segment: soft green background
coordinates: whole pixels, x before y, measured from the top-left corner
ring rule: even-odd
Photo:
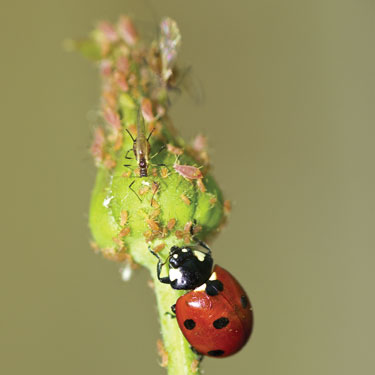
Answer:
[[[1,240],[0,373],[5,375],[128,374],[164,374],[157,364],[156,341],[159,336],[153,294],[146,284],[148,277],[145,271],[137,272],[129,283],[121,282],[117,266],[93,254],[88,244],[87,211],[95,173],[88,151],[99,97],[99,80],[96,70],[79,56],[65,53],[61,48],[64,37],[84,36],[100,18],[115,20],[120,13],[127,12],[138,19],[150,35],[154,32],[157,18],[168,15],[177,19],[183,34],[183,60],[192,65],[205,90],[205,100],[200,107],[182,96],[171,111],[176,125],[187,139],[200,132],[208,134],[215,175],[234,207],[229,223],[213,245],[217,262],[231,270],[249,292],[255,309],[255,333],[243,352],[229,359],[205,359],[205,375],[242,373],[261,375],[371,374],[375,373],[374,352],[374,144],[375,2],[370,0],[281,1],[277,0],[203,1],[34,0],[2,2],[0,15],[1,81]]]

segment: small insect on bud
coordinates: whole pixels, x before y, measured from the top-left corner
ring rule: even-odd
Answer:
[[[121,123],[120,118],[117,112],[116,112],[109,107],[106,107],[103,113],[104,117],[108,123],[112,126],[114,131],[116,132],[120,132],[121,130]]]
[[[183,201],[186,205],[190,205],[191,203],[190,199],[185,195],[184,194],[180,194],[182,195],[180,196]]]
[[[176,219],[174,218],[173,218],[169,220],[167,224],[167,226],[168,230],[172,230],[174,227],[176,223]]]
[[[104,21],[100,23],[98,29],[102,32],[106,39],[110,42],[116,42],[118,39],[118,35],[115,29],[109,22],[105,21]]]
[[[121,72],[117,71],[114,74],[114,80],[118,86],[122,91],[126,92],[129,90],[129,86],[126,80],[125,74]]]
[[[128,212],[126,210],[122,210],[124,211],[121,211],[121,216],[120,225],[123,226],[127,223],[128,217]]]
[[[168,365],[168,354],[164,347],[162,340],[158,339],[157,342],[157,347],[158,353],[161,359],[160,367],[167,367]]]
[[[167,144],[167,148],[168,152],[169,152],[177,156],[179,156],[183,154],[183,150],[182,149],[172,145],[173,144]]]
[[[192,166],[186,165],[174,164],[173,167],[177,173],[178,173],[182,176],[187,179],[199,179],[203,178],[203,175],[199,168]]]
[[[91,153],[94,158],[95,162],[98,163],[102,161],[103,160],[104,152],[105,136],[104,131],[101,127],[97,127],[95,130],[94,139],[93,143],[91,147]]]
[[[110,60],[105,59],[100,62],[100,72],[102,76],[107,77],[111,75],[112,71],[112,64]]]
[[[147,98],[143,98],[142,100],[141,107],[142,114],[145,121],[150,122],[154,120],[154,117],[152,109],[152,105],[151,100]]]
[[[126,16],[122,16],[119,21],[118,24],[118,30],[119,34],[124,41],[130,46],[134,46],[136,43],[138,39],[138,35],[134,25],[130,18]]]
[[[126,76],[129,72],[129,61],[127,57],[125,56],[121,56],[117,59],[116,66],[118,71],[122,73]]]

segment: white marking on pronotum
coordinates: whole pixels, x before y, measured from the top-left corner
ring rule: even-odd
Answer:
[[[184,252],[188,252],[188,249],[184,248],[183,247],[182,252],[186,253]]]
[[[217,280],[217,276],[216,272],[213,272],[210,277],[209,280],[213,281],[211,280]]]
[[[206,287],[206,283],[205,283],[200,286],[194,289],[194,291],[205,291]]]
[[[178,254],[174,254],[173,257],[173,258],[177,259],[178,258]]]
[[[205,258],[206,255],[203,253],[199,251],[194,251],[194,255],[198,258],[199,261],[203,262]]]
[[[179,269],[175,269],[171,268],[169,271],[169,277],[170,281],[173,281],[182,277],[181,271]]]

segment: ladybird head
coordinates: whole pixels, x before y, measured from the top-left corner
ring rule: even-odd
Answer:
[[[172,288],[176,289],[187,290],[194,289],[207,281],[211,275],[213,266],[213,260],[210,254],[198,250],[194,250],[189,247],[181,247],[174,246],[170,249],[169,260],[169,276]]]

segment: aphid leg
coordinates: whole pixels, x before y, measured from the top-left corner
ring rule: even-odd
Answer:
[[[129,189],[132,190],[135,195],[136,195],[140,202],[142,202],[141,198],[139,197],[137,193],[132,187],[135,182],[135,180],[133,180],[133,182],[129,185]]]
[[[133,141],[134,143],[135,141],[135,140],[132,135],[128,129],[125,129],[130,136]]]
[[[165,315],[168,315],[172,318],[170,319],[175,319],[176,317],[176,315],[169,312],[165,312]]]
[[[152,156],[151,156],[150,160],[151,160],[159,154],[165,149],[166,149],[166,145],[162,145],[158,152],[156,153]]]
[[[134,150],[132,149],[130,149],[126,152],[125,159],[133,159],[133,158],[128,156],[129,152]]]
[[[163,267],[165,263],[162,263],[162,261],[159,255],[152,250],[150,246],[148,248],[152,255],[153,254],[157,259],[158,257],[157,272],[157,276],[159,281],[166,284],[170,284],[171,282],[168,276],[166,277],[161,277],[162,267]]]
[[[147,138],[147,141],[149,141],[149,139],[154,131],[155,130],[155,126],[154,129],[153,127],[150,133]]]

